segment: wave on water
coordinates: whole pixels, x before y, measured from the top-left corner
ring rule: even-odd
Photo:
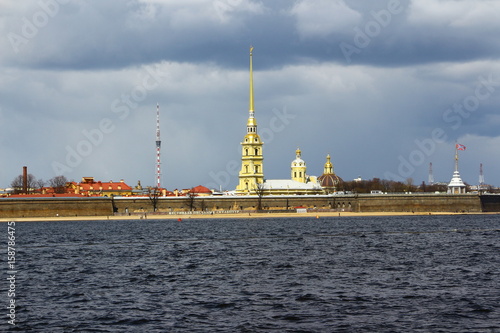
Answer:
[[[309,218],[170,221],[78,221],[51,223],[20,223],[16,236],[19,241],[18,260],[17,324],[15,329],[19,331],[54,332],[266,332],[500,332],[500,246],[499,242],[500,218],[495,216],[463,216],[356,217]]]

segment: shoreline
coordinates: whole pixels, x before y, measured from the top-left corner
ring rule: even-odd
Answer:
[[[454,213],[454,212],[361,212],[338,212],[298,213],[295,212],[291,213],[244,213],[212,214],[192,214],[158,215],[142,215],[120,216],[77,216],[45,217],[0,218],[0,222],[47,222],[70,221],[87,221],[126,220],[191,220],[214,219],[230,219],[249,218],[253,219],[266,218],[276,218],[305,217],[310,218],[333,217],[357,217],[406,216],[458,215],[499,215],[500,213],[496,212],[489,213],[479,212]]]

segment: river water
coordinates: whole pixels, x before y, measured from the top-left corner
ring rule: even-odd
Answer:
[[[23,332],[483,332],[500,332],[500,216],[483,215],[433,216],[250,219],[185,219],[181,222],[172,220],[16,222],[16,326],[8,325],[6,315],[0,326]],[[2,290],[8,287],[3,278]]]

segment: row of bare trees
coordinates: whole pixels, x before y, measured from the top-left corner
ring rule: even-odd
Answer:
[[[414,185],[412,178],[409,178],[404,182],[388,180],[378,178],[374,178],[370,180],[354,181],[348,181],[344,182],[340,185],[338,190],[343,191],[351,191],[357,193],[369,193],[374,190],[391,193],[414,192],[447,192],[447,185],[439,184],[430,185],[423,182],[420,186]]]
[[[152,207],[153,205],[153,210],[155,213],[158,209],[158,202],[161,195],[161,191],[157,188],[151,188],[148,190],[148,194]],[[196,193],[192,192],[188,192],[186,195],[186,204],[188,207],[190,211],[192,211],[196,210],[195,200],[198,195]],[[200,210],[205,210],[206,206],[204,200],[201,200],[200,206]]]
[[[379,190],[383,192],[393,193],[412,192],[447,192],[448,187],[447,184],[427,184],[423,182],[419,185],[413,184],[413,179],[409,178],[404,182],[400,182],[389,180],[387,180],[376,178],[370,180],[354,181],[343,182],[337,190],[342,191],[351,191],[357,193],[369,193],[373,190]],[[498,190],[489,185],[484,185],[481,190],[491,193],[498,193]],[[466,187],[470,185],[466,183]]]
[[[54,177],[45,182],[43,179],[38,179],[31,173],[27,175],[27,187],[28,193],[32,193],[42,189],[44,187],[48,186],[53,188],[56,193],[64,193],[66,184],[68,181],[66,177],[62,175]],[[21,174],[13,179],[10,185],[14,190],[15,193],[21,193],[23,190],[23,175]]]

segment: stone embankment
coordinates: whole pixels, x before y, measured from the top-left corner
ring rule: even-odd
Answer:
[[[437,194],[402,194],[398,195],[386,194],[364,195],[332,195],[302,196],[298,195],[284,196],[265,196],[260,199],[260,205],[264,211],[293,211],[298,207],[314,211],[358,212],[362,213],[373,212],[401,212],[420,213],[424,212],[451,213],[461,212],[465,213],[500,212],[500,195],[477,195],[471,194],[459,195]],[[150,198],[128,197],[119,197],[111,198],[103,197],[81,198],[0,198],[0,218],[53,217],[110,216],[115,214],[120,215],[133,215],[153,212],[153,202]],[[158,198],[156,205],[156,211],[160,214],[168,214],[188,211],[205,212],[244,211],[255,211],[259,205],[259,198],[255,196],[209,196],[196,198],[176,197]]]

